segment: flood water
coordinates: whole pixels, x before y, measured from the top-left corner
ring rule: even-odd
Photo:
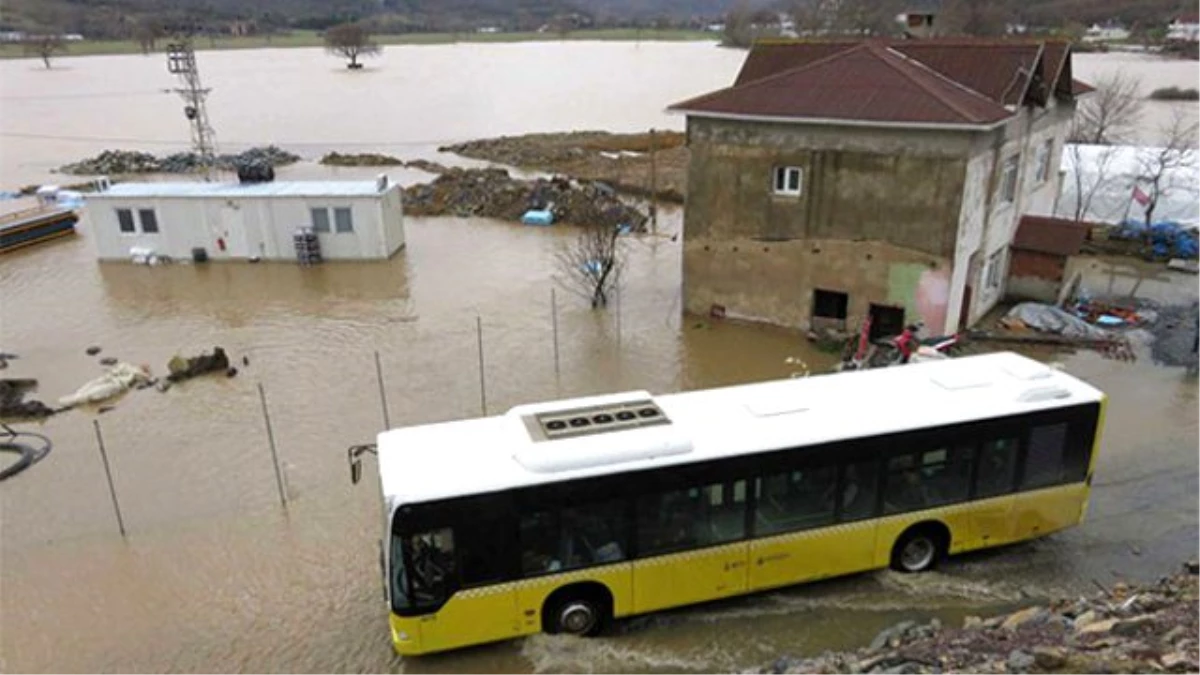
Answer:
[[[134,266],[96,263],[86,221],[77,238],[0,257],[0,350],[20,354],[2,375],[40,378],[38,397],[52,402],[102,371],[86,347],[164,372],[168,358],[221,345],[235,357],[240,375],[194,379],[168,391],[130,391],[108,413],[78,409],[33,426],[56,443],[49,458],[0,487],[0,668],[6,672],[297,671],[644,672],[742,670],[776,658],[860,645],[897,620],[937,616],[951,622],[1064,590],[1084,592],[1118,577],[1152,578],[1171,571],[1197,549],[1197,384],[1178,370],[1153,365],[1144,346],[1135,364],[1107,360],[1093,353],[1045,355],[1110,393],[1111,403],[1089,519],[1081,527],[1040,541],[953,560],[936,573],[912,577],[880,572],[622,622],[612,636],[586,641],[541,636],[429,658],[403,660],[391,654],[375,556],[379,508],[370,458],[363,484],[349,485],[345,447],[370,440],[383,426],[373,353],[379,352],[392,425],[462,418],[482,412],[476,319],[482,323],[486,409],[493,414],[521,402],[640,388],[659,393],[784,377],[794,355],[821,371],[832,364],[793,331],[680,316],[680,245],[666,237],[628,240],[623,291],[609,312],[595,313],[560,287],[551,310],[555,250],[570,233],[477,219],[407,219],[408,247],[388,263]],[[433,158],[439,142],[541,130],[678,128],[682,120],[661,113],[666,104],[730,82],[744,55],[705,44],[554,43],[391,47],[363,73],[350,73],[318,49],[200,53],[200,67],[212,93],[212,117],[222,145],[276,143],[312,158],[327,149],[366,149]],[[39,182],[51,168],[110,146],[168,151],[186,146],[185,125],[160,56],[61,58],[49,73],[29,60],[0,62],[3,185]],[[279,503],[257,384],[264,388],[286,483],[287,508]],[[119,536],[92,425],[100,421],[128,536]],[[1195,278],[1167,277],[1142,289],[1182,299],[1196,296]],[[372,170],[331,171],[309,163],[284,170],[283,177],[368,176]],[[659,227],[667,235],[679,233],[680,212],[667,210]],[[396,171],[400,183],[424,179],[419,172]],[[554,314],[560,357],[555,368]]]

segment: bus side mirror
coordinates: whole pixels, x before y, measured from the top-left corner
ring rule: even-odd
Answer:
[[[361,445],[351,446],[347,451],[347,457],[349,465],[352,484],[356,484],[361,480],[362,466],[361,455],[368,452],[377,455],[377,450],[374,444]]]

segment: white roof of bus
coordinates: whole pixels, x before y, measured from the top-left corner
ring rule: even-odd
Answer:
[[[626,471],[641,470],[765,451],[1016,414],[1102,400],[1103,394],[1089,384],[1038,362],[1013,353],[996,353],[919,364],[758,383],[652,397],[671,422],[671,432],[689,439],[691,450],[553,471],[532,471],[514,456],[559,444],[566,453],[570,441],[533,441],[519,416],[530,413],[527,405],[499,416],[402,428],[381,433],[378,438],[379,471],[384,496],[392,506]],[[603,438],[603,445],[620,454],[623,439],[632,443],[641,430],[605,432],[588,438]],[[601,397],[553,402],[553,410],[597,404]]]

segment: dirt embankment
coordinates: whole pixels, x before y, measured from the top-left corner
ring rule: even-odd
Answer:
[[[1019,673],[1197,672],[1200,662],[1197,611],[1197,562],[1188,562],[1183,573],[1139,587],[1119,583],[1104,592],[1088,598],[1060,598],[1048,604],[990,618],[968,617],[961,628],[942,627],[936,620],[923,626],[908,620],[881,632],[868,647],[852,652],[829,652],[810,658],[783,657],[758,672],[767,673],[927,673],[952,672]]]
[[[597,131],[539,134],[478,140],[439,148],[440,152],[452,152],[467,157],[500,163],[525,169],[568,175],[581,180],[600,181],[623,193],[648,197],[652,183],[658,200],[682,203],[686,192],[688,153],[684,134],[677,132],[619,134]],[[655,177],[652,181],[652,163]]]

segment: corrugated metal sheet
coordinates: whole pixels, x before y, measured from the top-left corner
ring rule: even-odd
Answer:
[[[890,49],[873,42],[863,42],[805,65],[674,105],[675,110],[739,115],[931,124],[990,125],[1011,116],[1011,112],[995,102]]]
[[[159,182],[133,183],[116,183],[106,191],[86,195],[88,199],[105,198],[223,198],[228,199],[257,197],[261,198],[276,197],[354,197],[377,196],[381,194],[375,181],[285,181],[281,182],[251,183]]]
[[[1021,217],[1012,244],[1013,249],[1030,251],[1061,256],[1068,256],[1078,254],[1086,238],[1090,228],[1089,224],[1066,219],[1027,215]]]

